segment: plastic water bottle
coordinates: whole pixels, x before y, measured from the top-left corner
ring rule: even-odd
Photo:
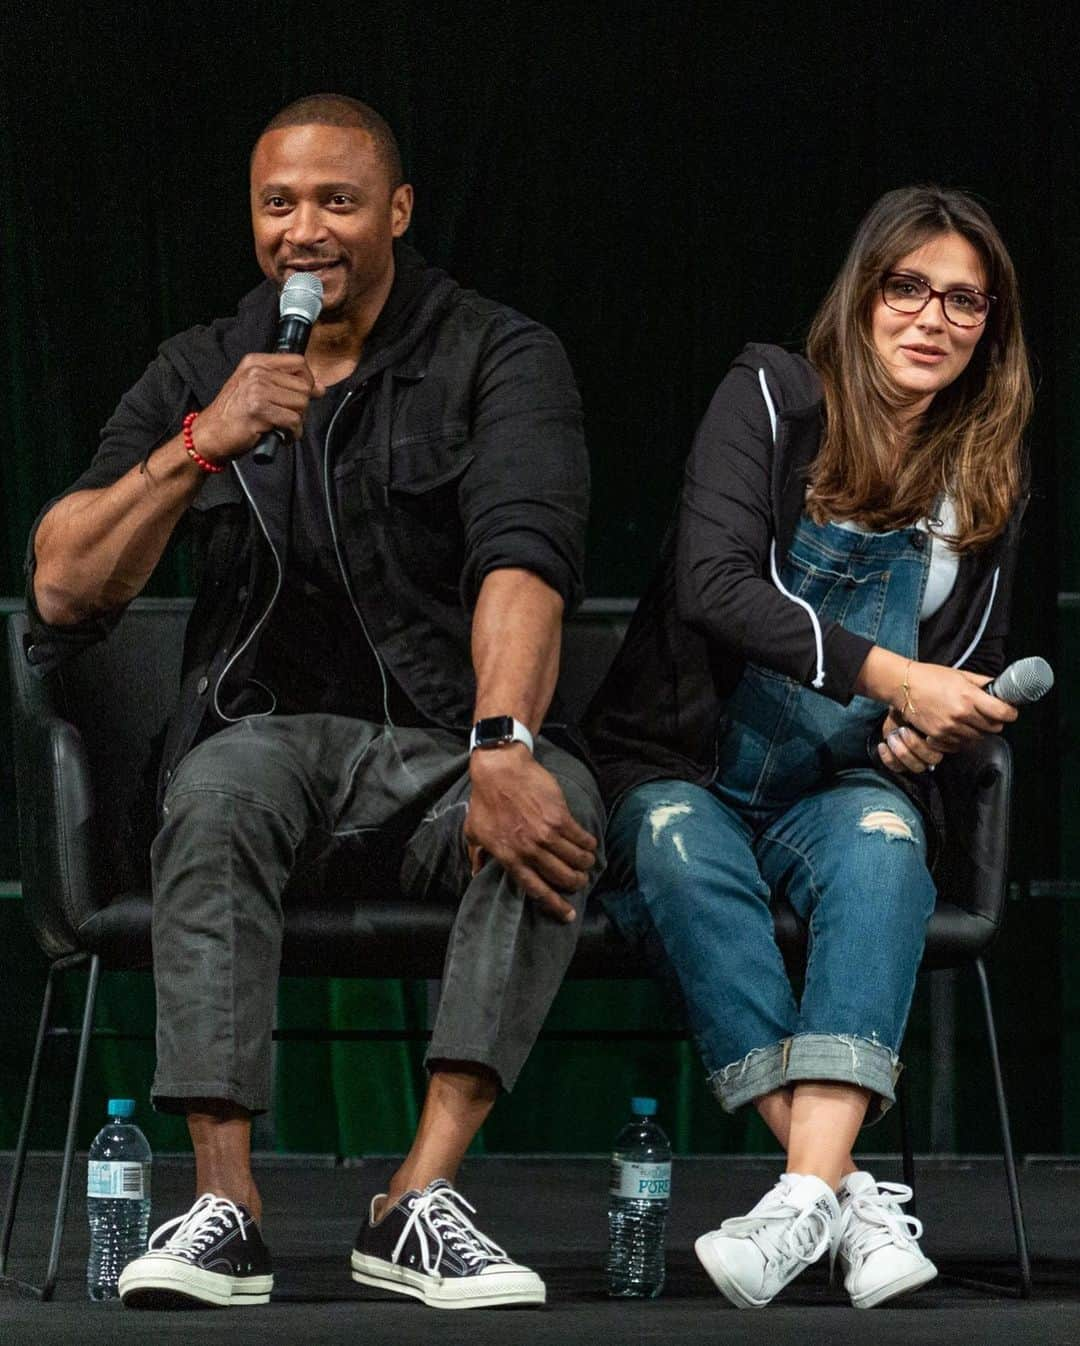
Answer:
[[[135,1102],[129,1099],[109,1099],[108,1104],[108,1121],[93,1141],[88,1154],[87,1208],[90,1231],[90,1250],[87,1267],[87,1292],[90,1299],[100,1301],[116,1297],[118,1278],[125,1265],[146,1250],[151,1203],[150,1196],[151,1151],[144,1135],[131,1120],[135,1111]]]
[[[660,1294],[665,1280],[665,1234],[671,1186],[671,1148],[668,1139],[653,1118],[658,1108],[655,1098],[631,1098],[632,1119],[616,1137],[610,1172],[608,1288],[611,1296],[654,1298]]]

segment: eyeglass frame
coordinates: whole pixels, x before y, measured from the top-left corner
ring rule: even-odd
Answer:
[[[942,314],[946,321],[962,330],[967,330],[984,326],[990,315],[993,304],[997,302],[997,297],[976,287],[957,286],[945,291],[935,290],[925,278],[913,273],[892,271],[881,274],[879,285],[882,301],[891,311],[901,313],[907,316],[914,316],[922,312],[934,298],[940,299]],[[889,302],[885,295],[885,286],[887,281],[895,277],[909,279],[925,286],[928,292],[927,297],[920,307],[913,310],[897,308]],[[969,324],[958,323],[948,315],[945,306],[945,301],[950,293],[962,293],[979,295],[988,301],[987,309],[980,321]]]

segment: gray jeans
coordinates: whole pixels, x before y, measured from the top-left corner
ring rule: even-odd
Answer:
[[[182,761],[166,792],[162,825],[152,847],[154,964],[157,999],[157,1064],[152,1101],[162,1111],[183,1111],[188,1098],[224,1099],[257,1113],[268,1109],[273,1017],[283,929],[283,909],[293,882],[318,873],[374,874],[383,888],[399,882],[406,893],[458,905],[444,966],[442,993],[427,1060],[468,1061],[486,1065],[509,1091],[534,1042],[574,951],[581,921],[564,924],[548,916],[490,861],[472,878],[461,831],[469,796],[468,757],[460,735],[438,729],[394,728],[333,715],[307,714],[246,720],[203,742]],[[575,819],[598,839],[604,834],[599,792],[586,766],[541,737],[536,746],[536,759],[557,778]],[[566,897],[581,913],[588,893]],[[341,885],[354,894],[363,884]]]

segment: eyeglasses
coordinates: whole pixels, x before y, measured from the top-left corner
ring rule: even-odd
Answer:
[[[996,297],[975,288],[963,287],[940,291],[934,289],[921,277],[905,273],[889,273],[882,278],[880,288],[884,303],[895,311],[907,314],[920,313],[934,297],[940,300],[945,318],[953,325],[964,328],[978,327],[985,322]]]

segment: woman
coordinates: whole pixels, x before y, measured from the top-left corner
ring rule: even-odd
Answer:
[[[871,210],[812,326],[805,359],[771,346],[748,346],[720,386],[694,439],[678,513],[658,571],[590,715],[594,751],[613,812],[608,832],[609,868],[619,887],[607,905],[628,937],[661,946],[676,975],[714,1092],[728,1111],[752,1102],[787,1153],[787,1172],[750,1212],[699,1238],[696,1252],[718,1288],[738,1307],[761,1306],[826,1250],[838,1255],[853,1304],[867,1308],[932,1279],[936,1270],[917,1245],[922,1226],[900,1209],[911,1189],[875,1182],[850,1156],[858,1130],[893,1102],[900,1046],[935,894],[921,799],[942,756],[1016,718],[1014,709],[981,689],[1001,667],[1023,492],[1022,432],[1031,411],[1031,389],[1011,260],[983,208],[961,192],[916,186],[887,193]],[[785,897],[809,926],[810,949],[801,1001],[796,1001],[773,934],[770,897]]]

